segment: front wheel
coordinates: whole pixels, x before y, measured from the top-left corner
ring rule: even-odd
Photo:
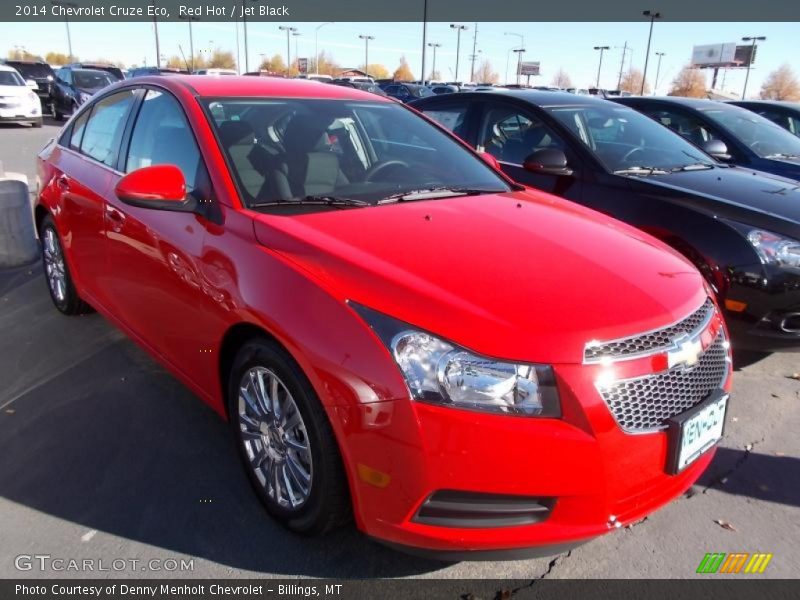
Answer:
[[[80,297],[74,287],[69,269],[66,262],[61,242],[52,217],[48,215],[43,221],[41,229],[42,253],[42,263],[51,298],[57,309],[67,315],[75,315],[89,312],[90,308]]]
[[[315,392],[296,363],[280,346],[266,339],[255,339],[245,344],[236,356],[228,381],[228,399],[230,420],[247,474],[257,494],[269,513],[290,530],[307,535],[323,534],[344,524],[349,520],[351,511],[347,483],[337,443],[326,414]]]

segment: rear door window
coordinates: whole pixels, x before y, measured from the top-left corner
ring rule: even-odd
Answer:
[[[128,116],[135,99],[135,92],[131,90],[126,90],[106,97],[95,103],[85,128],[80,145],[81,151],[86,155],[108,166],[112,166],[116,164],[119,146]]]

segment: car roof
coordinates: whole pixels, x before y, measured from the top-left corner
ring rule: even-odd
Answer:
[[[780,106],[788,108],[792,108],[796,110],[800,110],[800,103],[788,101],[770,100],[736,100],[732,101],[727,101],[726,103],[742,106],[754,105],[773,106]]]
[[[480,98],[484,99],[489,95],[496,93],[504,97],[523,101],[537,106],[544,107],[581,106],[587,105],[607,104],[607,101],[597,97],[577,95],[568,92],[525,89],[489,88],[485,91],[479,92],[468,91],[458,93],[458,99]],[[448,98],[448,95],[440,95],[427,98]],[[421,104],[426,101],[433,102],[425,98],[417,101]]]
[[[628,102],[635,103],[640,100],[656,101],[700,109],[707,108],[714,106],[723,106],[727,103],[705,98],[692,98],[673,96],[649,96],[645,97],[639,96],[630,96],[626,97],[614,97],[613,101],[623,104],[627,104]]]
[[[383,102],[393,102],[380,96],[354,88],[336,85],[323,85],[315,81],[300,79],[289,79],[277,77],[263,77],[231,76],[223,78],[210,77],[202,75],[175,75],[168,77],[158,77],[148,76],[127,80],[125,84],[137,86],[149,83],[172,89],[182,86],[199,96],[216,98],[233,97],[283,97],[352,100],[363,100]]]
[[[5,64],[0,64],[0,71],[11,71],[16,72],[18,71],[14,68]]]

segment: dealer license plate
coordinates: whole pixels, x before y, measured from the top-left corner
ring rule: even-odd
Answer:
[[[720,392],[713,395],[700,404],[685,412],[675,417],[669,421],[670,448],[670,457],[668,471],[673,474],[681,471],[697,459],[712,447],[722,438],[729,395]]]

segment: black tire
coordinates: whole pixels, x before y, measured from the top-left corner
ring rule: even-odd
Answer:
[[[265,338],[255,338],[245,343],[238,351],[229,374],[227,398],[231,426],[246,473],[256,493],[270,515],[291,531],[306,535],[322,535],[350,522],[352,511],[348,485],[338,446],[328,418],[315,392],[300,368],[286,351],[274,342]],[[254,367],[261,367],[269,370],[277,376],[290,394],[302,418],[312,459],[311,482],[306,501],[296,508],[283,506],[270,496],[265,484],[260,481],[250,460],[239,419],[240,385],[245,375]]]
[[[40,128],[43,126],[43,122],[42,118],[39,118],[39,119],[31,123],[34,128]]]
[[[75,289],[67,263],[63,253],[63,246],[54,222],[51,216],[47,214],[42,223],[39,237],[42,241],[42,264],[48,289],[51,299],[58,310],[66,315],[77,315],[92,311],[91,307],[84,301],[80,297]],[[57,245],[61,259],[60,263],[63,270],[63,294],[60,296],[51,280],[48,268],[49,238]]]
[[[64,120],[64,114],[59,111],[57,110],[59,109],[54,109],[54,116],[55,120],[60,122]]]

